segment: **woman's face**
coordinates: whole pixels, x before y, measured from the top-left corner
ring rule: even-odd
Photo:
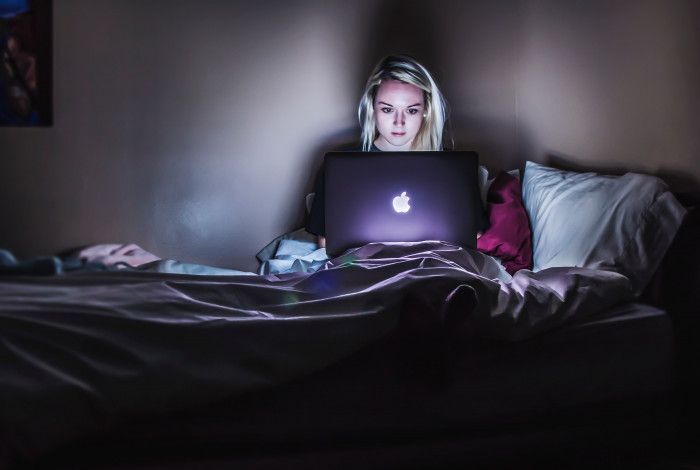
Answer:
[[[384,151],[399,150],[410,150],[412,143],[420,128],[423,121],[424,107],[423,91],[414,85],[395,80],[386,80],[380,84],[374,102],[374,108],[376,119],[376,124],[379,135],[374,143],[380,149]]]

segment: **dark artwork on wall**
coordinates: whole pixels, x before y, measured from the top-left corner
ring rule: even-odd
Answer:
[[[51,0],[0,0],[0,126],[46,126],[52,124],[51,33]]]

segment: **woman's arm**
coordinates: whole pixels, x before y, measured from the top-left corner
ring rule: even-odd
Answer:
[[[309,232],[317,236],[317,243],[319,248],[325,247],[325,189],[324,166],[322,165],[317,174],[314,186],[314,195],[307,220],[306,229]]]

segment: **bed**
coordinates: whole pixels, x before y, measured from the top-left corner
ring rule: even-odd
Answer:
[[[328,261],[317,271],[261,276],[239,275],[213,277],[147,272],[78,273],[47,278],[9,277],[0,282],[0,319],[3,353],[0,399],[5,403],[0,422],[2,461],[6,466],[32,465],[47,468],[128,468],[255,467],[366,466],[373,467],[516,463],[524,459],[566,459],[632,443],[638,445],[673,436],[677,334],[664,302],[673,297],[663,274],[652,280],[673,241],[686,212],[660,180],[642,175],[626,177],[569,173],[529,163],[523,181],[523,194],[533,229],[534,269],[518,271],[512,278],[494,258],[437,241],[408,244],[370,244]],[[593,232],[577,237],[551,221],[572,210],[566,202],[580,204],[582,193],[590,201],[588,217],[606,224],[588,224]],[[456,309],[445,303],[457,290],[462,297]],[[414,324],[407,312],[425,314]],[[643,196],[630,199],[629,193],[641,188]]]
[[[674,436],[672,399],[675,346],[670,318],[663,310],[641,304],[630,304],[610,311],[611,318],[592,321],[530,342],[495,345],[489,342],[465,343],[455,353],[460,358],[450,381],[439,385],[407,368],[391,341],[378,343],[327,369],[274,389],[172,415],[152,415],[112,429],[107,436],[85,439],[43,460],[46,468],[74,468],[78,463],[90,468],[127,468],[134,463],[157,468],[187,468],[193,464],[240,468],[399,467],[462,467],[466,464],[518,465],[531,459],[567,465],[583,458],[624,449],[640,454],[657,449]]]

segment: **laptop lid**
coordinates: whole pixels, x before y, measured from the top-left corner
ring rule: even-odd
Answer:
[[[474,152],[448,151],[408,151],[404,152],[331,152],[325,155],[326,198],[325,203],[326,249],[329,256],[335,256],[352,247],[361,246],[370,242],[409,242],[427,240],[440,240],[471,248],[476,247],[476,230],[481,207],[478,185],[478,154]]]

